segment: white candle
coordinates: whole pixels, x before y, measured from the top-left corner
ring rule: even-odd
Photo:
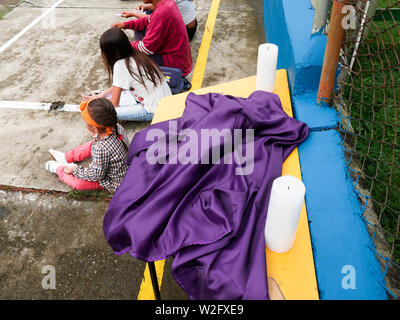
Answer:
[[[281,253],[289,251],[292,247],[294,242],[298,223],[302,207],[304,203],[305,191],[305,187],[302,181],[292,176],[287,175],[278,178],[274,180],[272,187],[265,228],[265,238],[266,246],[271,250],[275,252]]]
[[[278,46],[269,43],[265,43],[260,45],[258,51],[257,73],[256,80],[256,90],[261,90],[269,92],[273,92],[275,83],[278,55]]]

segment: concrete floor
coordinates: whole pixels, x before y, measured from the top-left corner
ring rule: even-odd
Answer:
[[[2,129],[0,144],[0,271],[0,299],[136,299],[143,274],[145,263],[127,255],[119,257],[114,255],[105,241],[102,230],[102,218],[109,203],[105,200],[75,199],[68,193],[72,190],[60,183],[57,177],[44,170],[44,163],[50,159],[47,150],[53,148],[65,151],[88,140],[90,136],[86,132],[79,114],[5,109],[0,109],[0,125]],[[122,10],[135,8],[140,1],[100,0],[89,0],[84,2],[76,0],[66,0],[55,11],[55,15],[34,27],[0,55],[0,101],[16,101],[47,102],[63,99],[67,104],[79,104],[81,93],[107,86],[107,74],[102,64],[98,43],[99,36],[114,22],[120,19],[114,15]],[[261,7],[263,1],[243,0],[221,0],[203,83],[204,87],[256,74],[257,49],[259,44],[265,41]],[[0,19],[0,47],[56,1],[52,0],[31,0],[35,7],[26,2]],[[196,4],[199,23],[197,34],[191,44],[193,59],[195,63],[212,0],[197,0]],[[187,299],[185,294],[171,277],[171,258],[166,265],[162,289],[163,299]],[[57,290],[44,290],[40,284],[44,275],[40,272],[46,264],[56,267]],[[150,123],[129,123],[124,125],[131,139],[137,131],[146,127]],[[23,193],[15,188],[24,188]],[[56,29],[51,27],[54,21]],[[0,0],[0,5],[7,1]]]
[[[16,0],[0,0],[0,17],[4,15],[10,11],[13,7],[14,6],[20,1]]]

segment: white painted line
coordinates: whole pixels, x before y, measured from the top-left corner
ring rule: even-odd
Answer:
[[[34,26],[46,16],[53,10],[63,2],[65,1],[63,0],[59,0],[51,7],[42,14],[27,26],[11,39],[4,44],[4,45],[0,47],[0,54],[4,51],[11,45],[16,41]]]
[[[30,102],[16,101],[0,101],[0,109],[16,109],[37,110],[50,110],[50,107],[51,103]],[[62,111],[67,112],[80,112],[80,105],[75,105],[67,104],[63,107]]]

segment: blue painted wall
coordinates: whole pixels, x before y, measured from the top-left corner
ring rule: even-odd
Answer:
[[[347,170],[341,144],[342,140],[337,130],[338,114],[333,108],[326,106],[319,107],[316,103],[316,99],[326,43],[326,37],[322,34],[311,35],[314,11],[310,0],[264,0],[264,22],[267,41],[279,45],[278,67],[287,69],[295,117],[308,124],[312,131],[308,140],[300,146],[299,151],[303,180],[306,186],[306,200],[320,299],[387,299],[381,267],[373,251],[373,245],[367,231],[365,223],[361,218],[362,209]],[[350,282],[351,269],[355,272],[355,283]],[[348,283],[356,285],[354,287],[345,287]]]
[[[265,28],[266,36],[269,42],[279,45],[280,53],[278,61],[278,68],[287,68],[291,85],[294,94],[315,90],[318,86],[324,54],[323,48],[326,46],[326,37],[319,35],[311,35],[314,13],[310,1],[296,0],[266,0],[264,3],[264,10]]]
[[[382,281],[383,277],[379,263],[370,248],[372,244],[364,222],[361,220],[362,209],[354,191],[345,162],[344,156],[341,146],[342,140],[340,134],[335,130],[312,132],[309,138],[299,147],[299,151],[303,180],[307,188],[306,201],[309,218],[312,242],[321,299],[386,299],[386,295]],[[354,267],[354,289],[350,288],[346,289],[342,288],[342,281],[349,272],[345,266]]]

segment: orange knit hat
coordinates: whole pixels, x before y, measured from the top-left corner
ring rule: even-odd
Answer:
[[[95,122],[90,115],[89,111],[88,110],[88,106],[90,102],[91,101],[83,101],[85,102],[81,102],[80,107],[82,118],[83,118],[85,122],[94,127],[99,128],[105,128],[107,136],[111,135],[113,132],[111,128],[109,127],[105,127]]]

